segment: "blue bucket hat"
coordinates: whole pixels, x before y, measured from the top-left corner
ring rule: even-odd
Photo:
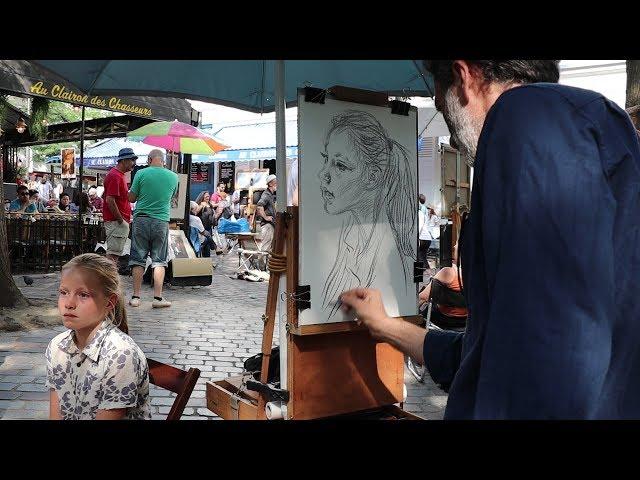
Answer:
[[[117,159],[118,162],[128,159],[136,160],[138,158],[135,154],[131,148],[121,148],[119,152]]]

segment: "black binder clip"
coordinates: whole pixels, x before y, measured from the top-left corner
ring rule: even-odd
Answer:
[[[311,304],[310,285],[301,285],[296,287],[295,299],[297,308],[299,311],[310,308]]]
[[[391,108],[391,113],[394,114],[407,116],[411,105],[407,102],[403,102],[398,100],[393,100],[388,103]]]
[[[305,102],[314,103],[325,104],[326,91],[325,89],[310,87],[306,86],[308,87],[304,87]]]

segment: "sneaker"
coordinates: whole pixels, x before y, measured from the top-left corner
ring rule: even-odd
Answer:
[[[172,304],[171,302],[163,298],[162,300],[158,300],[154,298],[152,305],[153,308],[162,308],[171,306]]]
[[[131,298],[129,301],[129,305],[133,307],[139,307],[140,305],[140,298]]]

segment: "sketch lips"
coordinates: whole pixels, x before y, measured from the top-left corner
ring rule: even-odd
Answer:
[[[322,196],[325,201],[331,201],[334,199],[334,195],[326,189],[322,187],[321,188],[321,192]]]

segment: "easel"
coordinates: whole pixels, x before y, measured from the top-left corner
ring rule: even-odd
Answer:
[[[225,419],[266,419],[265,406],[277,396],[287,405],[287,419],[315,419],[378,410],[380,418],[420,418],[403,411],[393,404],[403,403],[404,377],[404,355],[390,345],[373,340],[365,326],[358,326],[354,321],[305,326],[298,324],[298,312],[310,299],[309,291],[298,285],[298,207],[289,207],[286,212],[278,212],[269,267],[271,276],[268,288],[262,343],[262,361],[258,391],[247,390],[242,377],[233,377],[217,382],[207,382],[207,407]],[[272,346],[280,279],[282,274],[286,275],[287,382],[287,391],[269,388],[267,383]],[[389,104],[386,94],[335,87],[330,92],[334,98],[384,106]],[[416,316],[403,319],[417,324],[422,317]],[[318,94],[317,89],[308,89],[310,95]]]

